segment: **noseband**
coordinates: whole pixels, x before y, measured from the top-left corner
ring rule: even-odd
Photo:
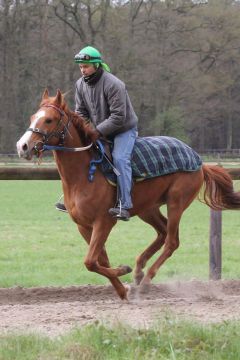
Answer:
[[[64,126],[63,130],[60,131],[59,128],[62,124],[65,113],[63,110],[56,106],[52,104],[46,104],[48,105],[43,105],[43,107],[50,107],[56,110],[60,114],[60,118],[55,130],[49,133],[45,132],[41,129],[37,128],[34,129],[30,127],[25,131],[30,131],[34,133],[42,135],[42,141],[39,141],[34,147],[35,150],[38,154],[40,150],[39,150],[37,145],[40,143],[44,146],[44,145],[48,144],[49,140],[53,137],[55,137],[59,138],[59,141],[58,146],[63,146],[66,134],[68,131],[68,129],[71,119],[69,119],[67,125],[63,124]]]

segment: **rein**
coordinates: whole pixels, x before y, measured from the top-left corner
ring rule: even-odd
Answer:
[[[62,146],[58,146],[46,145],[44,143],[42,151],[46,151],[47,150],[51,151],[53,150],[60,151],[73,152],[77,152],[84,151],[90,149],[93,145],[93,143],[90,144],[90,145],[83,147],[71,148]]]

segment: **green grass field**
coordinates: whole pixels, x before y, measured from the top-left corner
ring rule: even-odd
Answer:
[[[59,181],[0,181],[0,223],[1,227],[0,240],[0,287],[22,286],[26,287],[39,286],[62,286],[84,284],[102,284],[109,283],[106,279],[98,275],[87,271],[83,265],[84,257],[87,251],[87,246],[78,232],[76,227],[67,214],[61,213],[55,210],[54,205],[61,193],[61,185]],[[196,200],[184,214],[181,222],[180,233],[180,247],[174,254],[163,266],[155,278],[154,282],[166,281],[179,279],[188,280],[193,278],[202,279],[208,279],[209,269],[209,208]],[[119,222],[113,230],[107,242],[107,248],[112,265],[127,264],[134,267],[135,258],[155,237],[154,230],[137,218],[133,218],[129,223]],[[240,232],[239,219],[240,213],[236,211],[225,211],[223,215],[223,269],[222,278],[240,279]],[[132,281],[131,273],[122,278],[128,282]],[[239,181],[235,186],[240,187]]]
[[[100,324],[91,325],[81,329],[77,329],[66,335],[54,339],[50,339],[46,337],[34,335],[4,335],[0,337],[0,360],[65,360],[69,359],[74,360],[162,360],[236,360],[240,358],[240,349],[239,345],[240,329],[240,322],[234,322],[215,325],[201,325],[183,321],[179,321],[170,317],[165,317],[152,329],[146,329],[140,330],[128,328],[123,326],[115,327],[114,329],[105,327]]]
[[[22,286],[26,287],[56,285],[61,286],[85,284],[102,284],[109,283],[106,279],[85,269],[83,262],[87,247],[68,215],[56,211],[54,205],[61,193],[61,185],[59,181],[0,181],[0,287]],[[240,322],[226,321],[220,324],[206,325],[182,320],[166,313],[151,329],[134,329],[121,325],[109,328],[97,323],[77,329],[55,339],[34,333],[0,333],[0,360],[54,360],[78,359],[93,360],[132,360],[136,359],[143,360],[157,359],[166,360],[235,360],[240,358],[239,338],[240,334]],[[172,257],[162,267],[154,281],[187,280],[195,278],[208,280],[209,208],[196,200],[184,214],[181,224],[180,233],[181,246]],[[135,258],[150,242],[155,235],[152,229],[137,218],[133,218],[129,223],[118,223],[107,242],[107,248],[113,265],[124,263],[133,267]],[[240,241],[239,212],[229,211],[223,213],[223,278],[240,278]],[[122,278],[131,283],[131,274]],[[240,189],[240,182],[235,185]]]

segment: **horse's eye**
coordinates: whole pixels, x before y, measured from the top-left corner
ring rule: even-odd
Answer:
[[[52,123],[52,119],[48,118],[45,120],[46,125],[47,124],[48,124]]]

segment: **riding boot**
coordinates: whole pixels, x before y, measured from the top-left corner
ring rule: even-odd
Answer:
[[[118,220],[128,221],[130,219],[130,215],[127,209],[125,209],[120,207],[116,207],[114,208],[110,208],[109,210],[109,214]]]
[[[68,212],[64,204],[59,202],[58,201],[55,205],[55,208],[60,211],[64,212]]]

